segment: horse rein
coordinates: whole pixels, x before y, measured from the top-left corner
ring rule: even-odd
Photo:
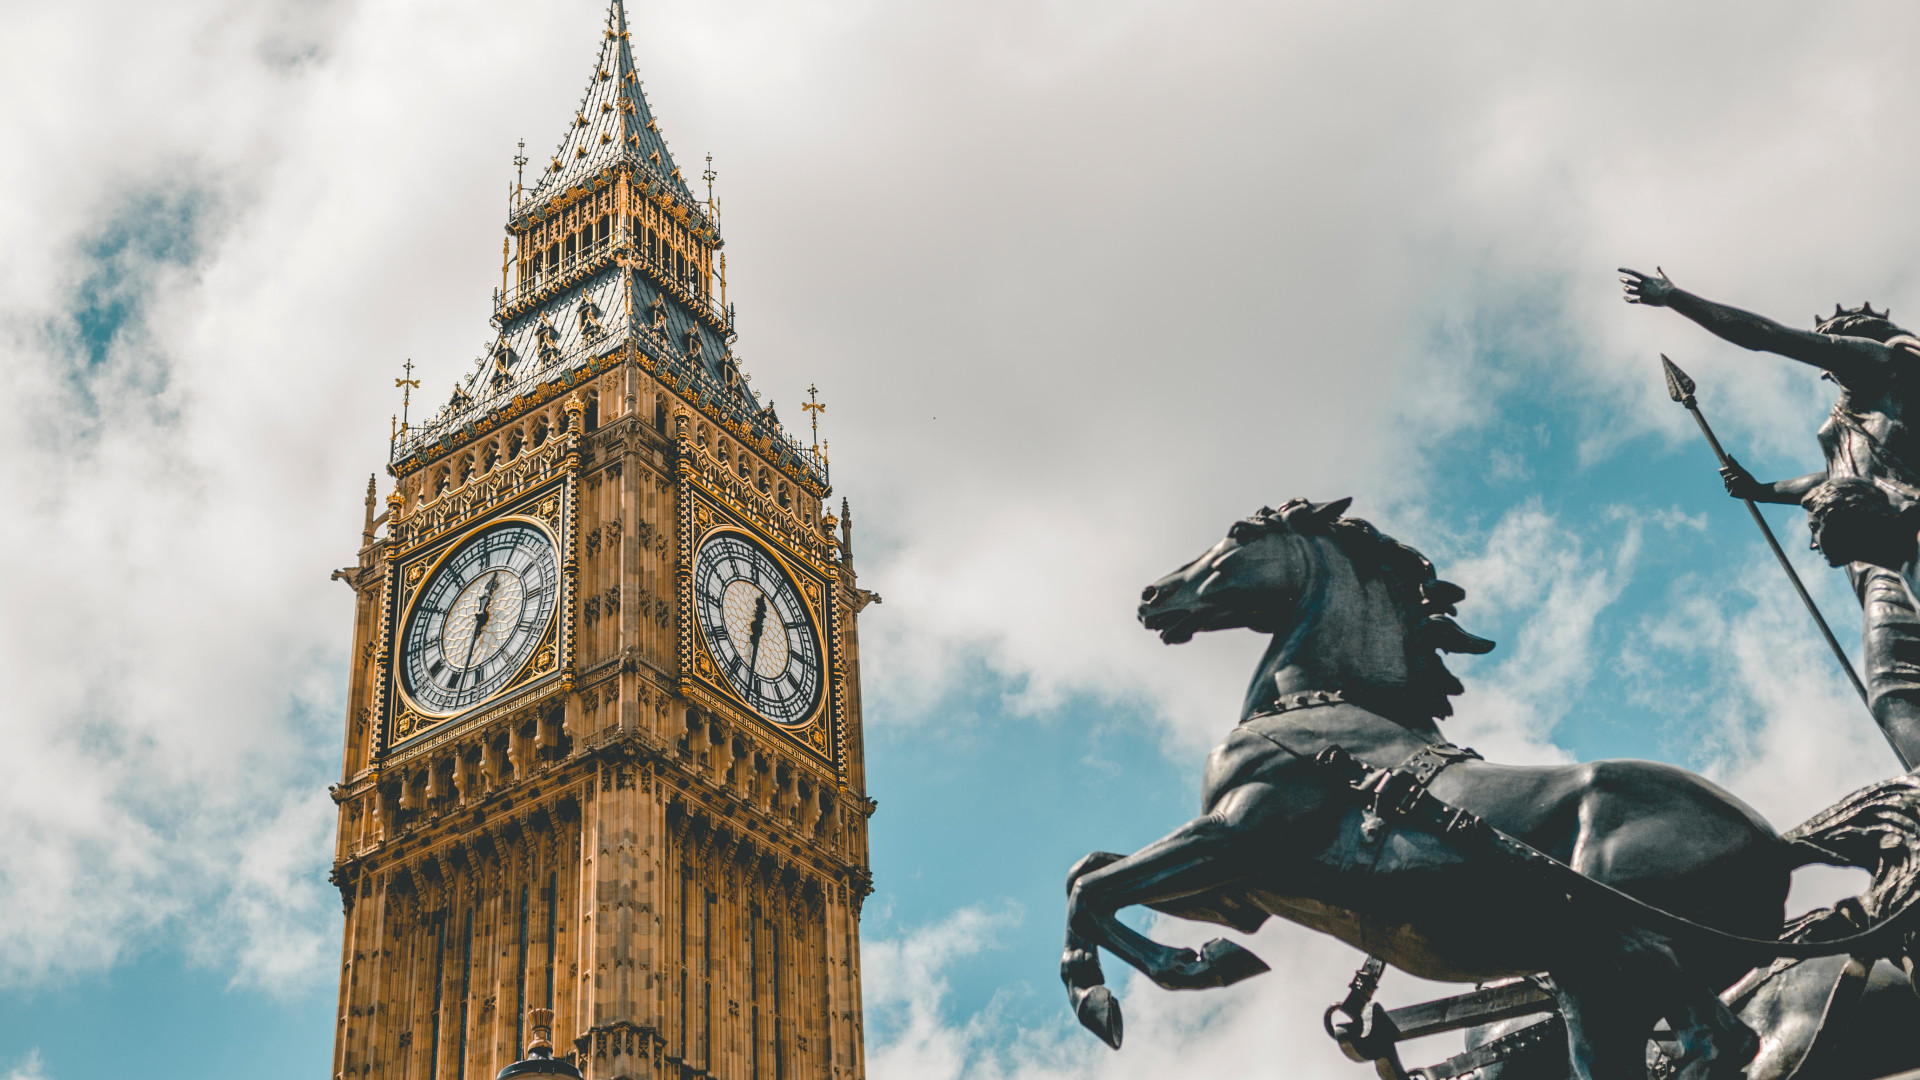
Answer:
[[[1626,910],[1646,927],[1680,938],[1692,938],[1769,958],[1786,957],[1808,958],[1841,954],[1882,955],[1888,940],[1897,941],[1906,931],[1902,920],[1920,907],[1920,890],[1897,909],[1859,933],[1812,942],[1754,938],[1714,928],[1657,907],[1585,874],[1490,824],[1471,811],[1451,806],[1431,794],[1426,783],[1445,765],[1479,755],[1442,743],[1416,751],[1409,762],[1430,751],[1443,756],[1458,755],[1425,773],[1426,781],[1412,768],[1371,768],[1337,745],[1327,747],[1310,759],[1365,801],[1364,805],[1384,820],[1404,822],[1504,858],[1536,866],[1545,874],[1564,882],[1565,899],[1571,904],[1577,892]]]
[[[1546,875],[1564,882],[1563,896],[1572,904],[1577,892],[1628,911],[1635,920],[1676,937],[1697,939],[1770,958],[1787,957],[1808,958],[1849,953],[1863,956],[1905,933],[1900,921],[1920,907],[1920,890],[1915,890],[1901,907],[1856,934],[1813,942],[1753,938],[1714,928],[1665,910],[1586,875],[1496,827],[1469,810],[1455,807],[1432,795],[1428,786],[1441,770],[1460,761],[1480,758],[1477,753],[1442,741],[1420,747],[1396,768],[1371,767],[1336,743],[1309,756],[1256,726],[1247,728],[1296,758],[1310,761],[1363,802],[1363,837],[1371,843],[1389,823],[1405,823],[1503,858],[1534,865]],[[1368,708],[1347,691],[1314,691],[1287,695],[1269,709],[1242,719],[1243,727],[1256,720],[1300,709],[1347,704]]]

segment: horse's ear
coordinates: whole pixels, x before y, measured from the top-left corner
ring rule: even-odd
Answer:
[[[1313,507],[1313,518],[1322,525],[1330,525],[1339,520],[1352,503],[1352,497],[1346,497],[1322,504],[1318,504]]]
[[[1465,590],[1453,583],[1439,579],[1433,579],[1423,584],[1420,590],[1422,598],[1435,614],[1454,614],[1454,606],[1465,598]]]
[[[1420,645],[1451,653],[1486,654],[1496,647],[1493,641],[1475,636],[1461,629],[1452,619],[1442,615],[1434,615],[1423,620],[1413,633]]]

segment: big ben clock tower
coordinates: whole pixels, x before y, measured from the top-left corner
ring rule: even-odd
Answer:
[[[492,342],[435,417],[395,435],[389,467],[396,486],[380,508],[370,487],[359,562],[343,574],[358,593],[334,876],[346,910],[333,1074],[338,1079],[485,1080],[526,1052],[529,1010],[552,1009],[553,1044],[588,1078],[759,1080],[863,1077],[858,917],[869,883],[856,616],[875,596],[855,586],[849,522],[831,515],[826,462],[792,438],[749,388],[732,354],[733,315],[714,267],[722,241],[712,209],[695,198],[669,152],[636,73],[623,3],[613,0],[584,95],[557,149],[512,207]]]

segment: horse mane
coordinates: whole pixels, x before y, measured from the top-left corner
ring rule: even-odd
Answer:
[[[1263,507],[1249,522],[1270,531],[1286,530],[1301,535],[1329,535],[1337,542],[1362,581],[1377,577],[1386,584],[1389,596],[1405,618],[1409,702],[1436,719],[1454,714],[1449,698],[1465,692],[1462,683],[1446,668],[1441,653],[1485,654],[1494,648],[1494,642],[1467,633],[1453,621],[1457,605],[1467,595],[1462,587],[1439,578],[1431,561],[1415,549],[1386,535],[1366,520],[1340,516],[1352,500],[1318,504],[1295,498],[1277,510]]]

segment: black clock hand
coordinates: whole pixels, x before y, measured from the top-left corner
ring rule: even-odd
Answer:
[[[474,628],[469,640],[469,645],[462,667],[462,679],[471,662],[472,655],[478,639],[490,615],[491,597],[501,575],[495,574],[489,578],[480,600],[480,610],[476,617]]]
[[[756,598],[755,610],[750,633],[750,646],[751,658],[749,667],[750,672],[757,675],[757,662],[760,643],[764,632],[767,607],[765,595],[760,593]]]

